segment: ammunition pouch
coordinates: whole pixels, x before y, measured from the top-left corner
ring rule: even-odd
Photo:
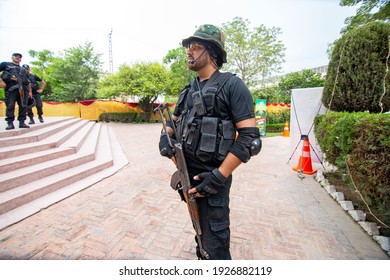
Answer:
[[[215,161],[222,162],[228,153],[230,147],[233,145],[236,131],[233,122],[228,120],[221,120],[215,117],[204,117],[200,119],[196,118],[191,123],[183,142],[184,149],[193,156],[203,162]]]
[[[235,139],[236,132],[234,123],[230,120],[225,120],[221,119],[217,102],[218,92],[221,87],[232,74],[227,73],[218,75],[214,80],[204,86],[203,92],[194,90],[194,84],[188,92],[189,97],[192,99],[192,108],[185,109],[177,122],[178,130],[183,137],[183,147],[188,154],[204,163],[211,162],[215,163],[222,162],[226,156]]]

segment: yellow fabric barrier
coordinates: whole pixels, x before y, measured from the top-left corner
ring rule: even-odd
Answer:
[[[82,119],[93,120],[97,120],[102,113],[117,112],[134,112],[139,113],[143,111],[136,105],[131,106],[126,103],[115,101],[97,100],[92,103],[82,102],[80,104],[80,114]]]
[[[68,103],[47,102],[43,102],[43,110],[44,116],[69,116],[80,117],[80,107],[79,103],[67,102]],[[33,109],[34,115],[37,115],[35,106]]]
[[[44,116],[72,116],[88,120],[97,120],[102,113],[109,112],[134,112],[139,113],[144,112],[139,107],[137,103],[122,102],[109,100],[90,100],[92,101],[70,102],[61,103],[57,102],[43,102],[43,108]],[[276,111],[290,108],[289,104],[268,103],[266,107],[266,111]],[[0,116],[5,118],[6,107],[4,101],[0,101]],[[160,117],[158,113],[153,113],[151,117],[151,121],[160,121]],[[16,118],[18,114],[18,107],[16,104],[15,114]],[[34,107],[33,112],[36,117],[37,114],[36,107]],[[174,109],[174,104],[172,104],[171,111]]]

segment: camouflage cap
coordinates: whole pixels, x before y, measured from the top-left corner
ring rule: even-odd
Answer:
[[[182,46],[186,47],[187,46],[193,41],[203,42],[211,44],[215,46],[221,51],[222,55],[222,62],[226,64],[226,57],[227,55],[225,49],[224,51],[225,37],[223,33],[220,29],[213,25],[209,24],[204,24],[199,27],[192,36],[182,40]]]

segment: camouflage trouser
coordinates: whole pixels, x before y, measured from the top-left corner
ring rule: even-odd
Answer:
[[[201,238],[203,247],[210,256],[211,260],[231,260],[230,247],[230,227],[229,211],[230,213],[229,204],[229,192],[232,180],[230,178],[225,184],[225,189],[223,190],[215,196],[211,196],[206,198],[197,198],[198,203],[202,233],[202,238]],[[201,260],[201,256],[197,245],[197,255]]]

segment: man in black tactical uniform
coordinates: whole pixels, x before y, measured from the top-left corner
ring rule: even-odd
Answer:
[[[173,142],[178,141],[182,143],[188,170],[193,188],[188,192],[196,196],[199,210],[200,222],[202,232],[201,239],[203,247],[212,259],[231,259],[230,246],[229,192],[232,182],[232,173],[242,162],[246,162],[253,156],[258,154],[261,148],[260,129],[256,128],[253,98],[248,88],[241,79],[230,73],[221,73],[219,70],[226,61],[226,53],[224,49],[224,35],[218,28],[212,25],[207,24],[199,27],[192,37],[182,40],[182,45],[187,48],[188,68],[199,75],[188,85],[181,92],[172,117],[175,124],[167,122],[167,131]],[[162,132],[159,145],[161,155],[172,158],[174,154],[168,143],[167,136]],[[174,139],[173,124],[177,129],[181,139]],[[197,245],[197,257],[203,259],[202,255]]]
[[[14,113],[15,109],[15,103],[17,102],[19,107],[18,114],[19,128],[29,128],[29,126],[24,123],[26,119],[27,106],[28,99],[32,97],[32,93],[26,70],[21,67],[20,64],[22,57],[21,53],[12,53],[12,62],[4,62],[0,63],[0,72],[2,72],[0,80],[0,86],[5,88],[6,117],[7,124],[6,130],[14,129],[13,120],[14,122],[15,117]],[[20,94],[21,91],[24,95],[23,100]]]
[[[42,116],[43,114],[43,108],[42,110],[43,105],[42,100],[40,94],[43,92],[46,85],[46,82],[36,75],[30,72],[30,68],[29,65],[25,64],[22,67],[27,71],[30,84],[32,91],[32,97],[33,97],[35,101],[35,105],[37,109],[38,118],[41,123],[45,122],[44,121]],[[27,115],[28,115],[30,119],[29,124],[35,124],[33,111],[31,106],[28,110]],[[40,82],[40,88],[38,82]]]

